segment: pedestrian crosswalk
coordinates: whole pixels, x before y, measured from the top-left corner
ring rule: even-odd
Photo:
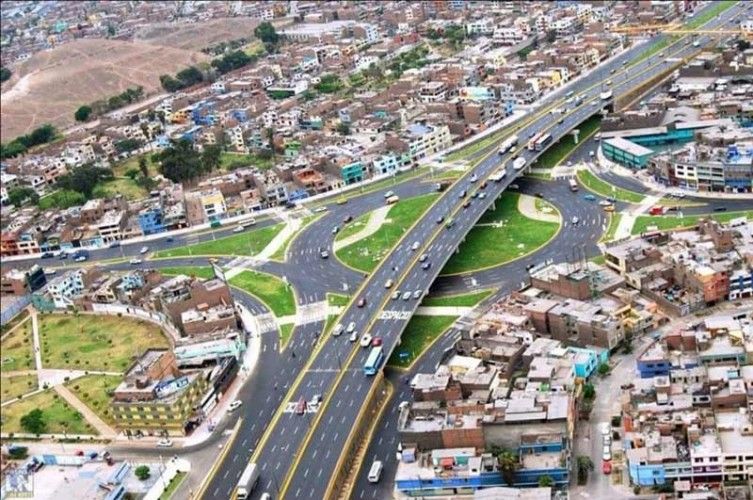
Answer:
[[[325,321],[328,313],[328,305],[327,301],[320,301],[318,302],[310,303],[298,306],[298,312],[296,320],[296,324],[300,325],[305,324]]]

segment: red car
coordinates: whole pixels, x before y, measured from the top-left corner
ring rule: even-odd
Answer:
[[[602,466],[602,472],[607,475],[611,473],[612,469],[612,465],[611,462],[607,461],[603,461]]]
[[[382,338],[380,337],[374,337],[372,340],[372,344],[370,344],[374,347],[383,345],[382,344]]]
[[[305,398],[301,397],[298,402],[295,410],[297,415],[302,415],[305,413],[307,404]]]

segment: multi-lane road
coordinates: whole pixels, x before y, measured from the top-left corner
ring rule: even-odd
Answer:
[[[322,340],[293,384],[264,434],[252,457],[261,467],[261,480],[257,495],[263,491],[288,498],[324,498],[333,473],[348,442],[350,432],[355,428],[361,407],[371,388],[372,382],[361,370],[368,351],[348,342],[346,335]],[[399,342],[399,336],[421,300],[390,299],[395,290],[423,293],[429,288],[445,261],[493,200],[513,181],[515,174],[509,167],[507,176],[501,183],[488,183],[485,200],[475,199],[465,208],[461,207],[470,192],[508,160],[491,154],[445,192],[427,212],[405,235],[396,247],[365,280],[342,316],[343,324],[353,321],[359,333],[368,332],[383,339],[384,350],[388,355]],[[523,142],[537,132],[548,131],[557,139],[601,108],[604,103],[598,96],[608,86],[617,96],[665,71],[672,58],[685,58],[697,49],[682,42],[625,69],[623,63],[635,56],[637,51],[629,51],[602,66],[573,86],[573,91],[584,99],[582,105],[570,108],[556,124],[546,108],[561,107],[565,104],[561,99],[513,127]],[[315,393],[324,395],[323,403],[314,411],[299,416],[291,410],[300,399],[309,400]],[[427,270],[418,265],[418,256],[426,253],[433,265]],[[524,151],[519,154],[530,165],[540,153]],[[733,7],[712,24],[730,19],[737,8]],[[387,280],[393,280],[394,285],[390,290],[385,287]],[[454,226],[447,228],[445,222],[454,219]],[[413,242],[418,242],[418,250],[410,251]],[[365,306],[357,307],[356,300],[365,302]],[[699,42],[704,45],[708,41],[700,36]]]

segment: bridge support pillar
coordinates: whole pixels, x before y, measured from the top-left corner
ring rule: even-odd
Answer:
[[[574,143],[577,145],[579,141],[579,133],[580,133],[579,129],[574,129],[571,131],[571,135],[572,133],[574,139]]]

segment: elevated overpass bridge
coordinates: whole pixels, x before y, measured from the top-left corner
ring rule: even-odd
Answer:
[[[520,137],[514,154],[525,160],[525,169],[513,170],[511,153],[499,156],[495,148],[489,148],[470,170],[442,194],[428,210],[406,232],[390,254],[385,257],[374,271],[367,274],[340,318],[343,325],[353,322],[359,335],[367,332],[382,339],[386,359],[398,347],[402,333],[421,301],[412,297],[413,291],[423,295],[437,277],[443,266],[484,212],[488,210],[503,191],[530,167],[543,152],[526,149],[529,138],[543,133],[552,135],[554,144],[586,119],[612,103],[599,96],[604,90],[611,89],[614,96],[625,94],[672,69],[672,63],[667,58],[686,59],[701,50],[681,39],[657,54],[631,65],[630,61],[643,50],[628,50],[562,91],[572,90],[579,98],[579,105],[569,104],[561,97],[546,100],[539,110],[511,125],[500,141],[513,135]],[[374,376],[366,376],[362,368],[370,351],[348,341],[347,334],[322,337],[301,373],[294,381],[250,458],[260,466],[261,479],[251,498],[259,498],[264,491],[274,498],[307,499],[334,498],[341,494],[344,476],[364,429],[373,415],[373,402],[383,390],[381,371]],[[308,401],[315,393],[323,396],[323,403],[299,416],[295,410],[297,401]],[[217,491],[215,484],[228,480],[228,474],[222,471],[245,466],[223,463],[205,491]],[[736,15],[737,5],[709,23],[710,27],[725,26]],[[492,182],[488,178],[505,168],[506,175],[500,182]],[[418,259],[425,253],[432,267],[424,269]],[[711,40],[702,35],[698,40],[701,48]],[[474,191],[486,193],[484,197],[470,198]],[[409,299],[403,300],[403,292],[412,292]],[[397,289],[401,295],[397,300],[391,297]],[[556,108],[565,109],[564,113],[552,114]],[[384,287],[388,279],[394,282],[391,288]],[[416,251],[410,250],[415,241],[419,245]],[[366,303],[362,308],[357,304],[362,300]],[[486,188],[479,187],[486,180]]]

